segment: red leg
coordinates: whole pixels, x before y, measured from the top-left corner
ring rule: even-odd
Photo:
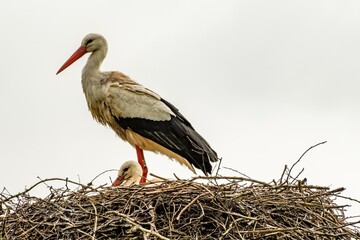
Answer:
[[[142,168],[143,172],[142,177],[140,181],[140,184],[144,184],[145,183],[147,178],[148,170],[145,160],[143,151],[139,146],[135,145],[138,161]]]

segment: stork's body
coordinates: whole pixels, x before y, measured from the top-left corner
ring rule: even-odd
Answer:
[[[80,47],[59,70],[58,74],[86,53],[92,52],[82,72],[82,85],[89,109],[94,119],[102,124],[110,126],[117,134],[120,138],[128,142],[136,148],[137,152],[138,160],[143,169],[143,178],[141,182],[144,182],[147,174],[147,169],[144,158],[143,150],[147,150],[163,154],[173,159],[177,160],[180,164],[184,165],[194,172],[193,166],[201,170],[206,174],[211,172],[212,168],[210,163],[218,160],[216,152],[210,146],[194,129],[181,113],[172,105],[163,99],[157,94],[134,81],[124,74],[120,72],[100,72],[100,66],[106,55],[107,51],[107,42],[100,34],[89,34],[83,40]]]

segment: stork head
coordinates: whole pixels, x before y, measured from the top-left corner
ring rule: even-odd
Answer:
[[[116,180],[113,182],[112,186],[120,186],[118,185],[129,186],[134,184],[138,184],[142,176],[142,169],[139,163],[135,161],[128,161],[123,164],[118,172],[118,176]]]
[[[82,41],[80,46],[73,54],[62,66],[58,71],[56,74],[58,74],[64,70],[77,60],[87,53],[92,52],[101,51],[105,56],[108,48],[106,39],[101,35],[99,34],[93,33],[89,33],[91,34],[86,35]]]
[[[86,52],[93,52],[97,50],[105,48],[106,50],[107,48],[107,42],[105,38],[102,35],[94,33],[89,33],[91,34],[86,35],[82,41],[81,44],[82,47],[86,48]]]

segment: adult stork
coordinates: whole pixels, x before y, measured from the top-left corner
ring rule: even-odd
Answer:
[[[106,39],[102,35],[92,33],[85,36],[81,43],[81,45],[56,73],[57,75],[77,60],[87,53],[91,53],[82,71],[82,85],[89,109],[94,119],[100,123],[111,127],[117,134],[122,139],[128,142],[136,148],[137,157],[143,171],[143,174],[140,183],[145,183],[148,171],[144,157],[143,149],[163,154],[185,166],[195,173],[194,167],[200,169],[207,175],[213,170],[210,162],[214,162],[218,160],[217,154],[203,137],[198,134],[186,118],[181,114],[177,108],[154,92],[137,83],[121,72],[111,71],[104,72],[100,71],[100,66],[106,56],[108,48]]]

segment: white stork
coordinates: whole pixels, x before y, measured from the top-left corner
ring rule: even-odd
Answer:
[[[195,173],[194,167],[200,169],[206,174],[211,173],[212,169],[210,162],[214,162],[218,160],[217,154],[210,146],[205,139],[198,134],[186,118],[170,103],[163,99],[157,94],[129,78],[128,76],[120,72],[113,71],[105,72],[100,71],[100,66],[106,56],[108,48],[106,39],[101,35],[92,33],[85,36],[80,46],[58,71],[57,75],[77,60],[87,53],[91,53],[85,66],[82,71],[82,85],[89,109],[94,119],[100,123],[111,127],[117,134],[122,139],[128,142],[136,148],[138,161],[142,167],[143,173],[140,183],[145,183],[148,171],[144,157],[143,150],[147,150],[163,154],[185,166]]]
[[[142,168],[140,164],[138,162],[130,160],[130,161],[125,162],[120,168],[118,172],[118,176],[114,182],[113,182],[112,186],[120,186],[118,185],[126,186],[130,186],[135,184],[139,184],[140,181],[142,177]]]

